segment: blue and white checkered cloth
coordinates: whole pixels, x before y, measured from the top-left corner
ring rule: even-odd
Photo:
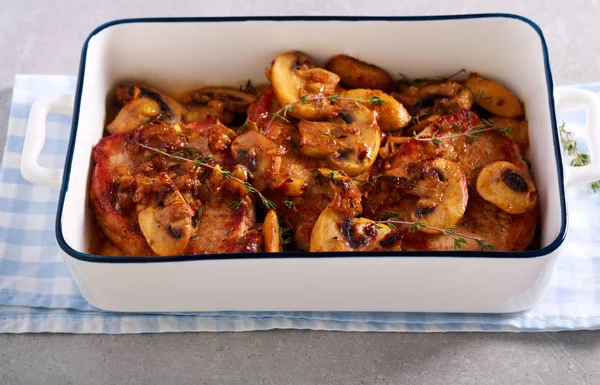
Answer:
[[[53,229],[58,193],[51,189],[31,184],[22,178],[19,169],[24,134],[31,105],[40,96],[74,93],[76,78],[66,76],[40,76],[18,75],[15,80],[6,147],[0,172],[0,332],[11,333],[40,332],[91,333],[135,333],[191,331],[243,331],[281,328],[354,331],[405,331],[426,332],[461,331],[546,331],[600,328],[600,220],[600,194],[593,195],[588,186],[569,190],[568,204],[571,217],[569,234],[562,254],[559,258],[549,289],[542,303],[530,311],[514,315],[476,315],[454,314],[328,312],[217,312],[177,315],[108,313],[94,308],[83,299],[58,251]],[[71,116],[49,114],[47,140],[40,159],[46,167],[62,167],[70,130]],[[558,117],[567,122],[568,129],[575,130],[584,123],[584,116],[572,112]],[[600,84],[582,86],[600,93]]]

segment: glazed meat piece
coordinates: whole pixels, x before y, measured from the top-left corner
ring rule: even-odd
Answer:
[[[90,203],[95,215],[97,224],[110,241],[127,255],[140,256],[153,255],[152,251],[145,239],[138,224],[135,208],[135,203],[133,199],[137,185],[137,178],[133,167],[135,160],[130,157],[126,145],[132,141],[134,136],[133,132],[118,134],[103,138],[94,149],[95,166],[90,189]]]
[[[524,213],[510,215],[492,203],[494,199],[481,196],[476,187],[477,180],[481,172],[486,166],[502,161],[511,164],[514,172],[521,175],[524,180],[531,180],[527,166],[514,142],[509,138],[486,125],[473,112],[463,111],[458,113],[441,117],[427,128],[416,138],[409,138],[393,155],[389,170],[382,172],[384,176],[366,201],[366,213],[376,219],[384,213],[394,213],[398,219],[410,222],[421,218],[415,218],[415,209],[419,207],[417,203],[420,197],[416,192],[417,186],[425,180],[422,174],[422,165],[430,159],[443,159],[456,163],[464,174],[468,189],[468,204],[462,218],[456,225],[447,222],[442,228],[456,227],[456,232],[481,238],[494,246],[496,250],[523,250],[530,242],[534,235],[537,222],[538,209],[535,200]],[[421,231],[405,234],[403,245],[404,250],[454,250],[454,239],[443,234],[428,234]],[[512,199],[516,202],[522,199],[521,194],[530,194],[513,190],[514,195],[506,195],[497,200],[504,202]],[[475,241],[469,241],[462,249],[478,250],[480,246]],[[498,194],[505,190],[495,189],[493,194]]]
[[[295,122],[271,117],[280,107],[275,98],[273,88],[269,87],[262,92],[256,103],[252,104],[248,112],[248,119],[256,125],[236,138],[231,148],[234,158],[241,164],[245,165],[253,175],[253,186],[262,192],[276,204],[278,216],[294,230],[294,239],[298,247],[304,250],[309,250],[311,232],[316,220],[332,197],[332,190],[317,177],[317,171],[322,161],[302,155],[300,151],[300,134],[295,126]]]
[[[196,218],[192,238],[185,253],[192,254],[226,253],[243,252],[255,252],[262,251],[263,238],[256,225],[256,217],[253,200],[249,196],[228,202],[216,196],[199,209],[200,214]]]
[[[417,119],[423,119],[433,115],[440,115],[456,113],[462,110],[470,110],[474,102],[474,97],[470,90],[457,82],[449,80],[444,81],[423,79],[416,82],[407,83],[406,81],[401,81],[399,87],[401,92],[393,93],[394,97],[405,105]]]
[[[94,149],[95,167],[91,185],[90,200],[100,229],[113,243],[127,255],[173,255],[185,253],[205,253],[261,250],[262,240],[255,223],[254,205],[245,186],[238,180],[245,181],[248,174],[243,166],[234,164],[229,149],[234,133],[215,119],[172,126],[154,124],[103,138]],[[220,170],[229,170],[235,179],[225,178]],[[210,239],[219,239],[223,242],[201,242]],[[213,168],[201,166],[205,163]]]

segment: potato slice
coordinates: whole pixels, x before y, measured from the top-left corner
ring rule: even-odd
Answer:
[[[420,222],[424,225],[444,229],[455,227],[457,223],[461,220],[466,210],[468,199],[468,194],[467,181],[463,171],[462,171],[457,163],[441,158],[437,158],[427,162],[424,168],[425,171],[433,171],[446,186],[439,201],[430,197],[423,198],[418,201],[411,215],[411,220]],[[439,231],[422,227],[421,231],[432,233],[438,233]]]
[[[333,199],[320,214],[311,233],[310,246],[310,252],[353,251],[399,249],[404,233],[385,224],[376,222],[366,218],[356,218],[362,211],[361,198],[362,194],[352,179],[340,172],[327,169],[320,169],[319,173],[324,177],[330,180],[330,185],[335,191]]]
[[[392,77],[384,70],[376,66],[347,55],[337,55],[329,60],[325,68],[330,71],[337,74],[341,79],[342,84],[349,88],[365,88],[383,90],[385,91],[390,90],[394,87],[395,83]]]
[[[162,256],[177,255],[182,253],[188,244],[192,231],[192,221],[193,211],[171,181],[166,174],[159,176],[155,185],[158,190],[153,200],[144,204],[138,202],[137,209],[139,226],[148,244],[155,254]]]
[[[236,113],[246,113],[249,105],[257,100],[255,95],[229,87],[204,87],[190,92],[190,96],[193,101],[197,103],[206,104],[213,100],[217,100],[223,102],[226,109]]]
[[[512,163],[504,161],[498,161],[490,164],[484,167],[479,174],[476,183],[476,190],[482,198],[509,214],[521,214],[534,209],[537,201],[537,193],[535,185],[528,173],[520,169]]]
[[[301,135],[300,146],[300,152],[307,156],[318,158],[327,157],[330,167],[341,170],[351,176],[355,176],[367,170],[375,161],[379,150],[381,138],[381,132],[376,122],[375,114],[362,105],[358,106],[352,102],[340,101],[341,111],[340,118],[336,118],[334,122],[314,122],[302,120],[297,124]]]
[[[326,98],[334,94],[340,79],[338,75],[321,68],[316,68],[308,56],[299,52],[293,52],[280,55],[274,59],[269,73],[275,92],[277,100],[282,107],[293,105],[293,107],[285,112],[298,119],[318,120],[336,116],[339,108]],[[307,102],[299,102],[303,97]]]
[[[524,115],[523,105],[515,95],[507,88],[495,80],[485,78],[475,73],[471,73],[466,82],[466,87],[470,90],[474,97],[475,102],[484,109],[496,115],[513,118]]]
[[[395,131],[400,130],[408,125],[411,121],[411,116],[401,103],[399,102],[390,95],[378,90],[362,89],[353,89],[341,93],[339,97],[361,100],[361,104],[378,114],[377,123],[382,131]],[[374,98],[375,102],[371,102]]]
[[[263,223],[262,232],[264,240],[264,252],[281,252],[282,250],[280,235],[280,228],[277,215],[275,210],[269,210],[266,215]]]

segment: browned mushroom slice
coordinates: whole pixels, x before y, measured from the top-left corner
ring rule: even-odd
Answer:
[[[537,192],[534,183],[528,173],[520,169],[515,165],[509,162],[502,161],[498,161],[485,166],[478,175],[476,186],[477,191],[482,198],[509,214],[521,214],[534,209],[537,201]]]
[[[457,95],[461,91],[462,87],[459,83],[449,80],[442,83],[429,84],[419,89],[419,95],[420,99],[434,95],[444,96],[449,97],[453,97]]]
[[[128,131],[139,127],[155,119],[159,118],[164,122],[170,124],[175,124],[180,123],[186,111],[178,102],[153,88],[121,85],[117,87],[115,93],[119,101],[124,105],[112,122],[107,126],[107,130],[112,134]]]
[[[294,104],[286,113],[294,117],[311,120],[319,120],[337,115],[339,108],[326,98],[336,93],[336,87],[339,82],[339,76],[322,68],[316,68],[308,56],[298,51],[281,55],[275,58],[269,71],[270,76],[278,102],[282,107]],[[307,101],[302,103],[300,98]]]
[[[254,129],[250,129],[239,136],[234,140],[231,146],[231,151],[234,158],[237,162],[245,166],[252,174],[254,178],[253,186],[261,191],[271,185],[281,166],[281,149],[277,146],[268,138]]]
[[[463,171],[460,168],[457,163],[441,158],[437,158],[427,162],[423,170],[430,175],[434,175],[442,182],[444,187],[442,191],[436,191],[440,194],[435,194],[435,191],[429,191],[425,189],[419,190],[419,183],[417,182],[416,191],[415,195],[423,196],[417,203],[411,215],[411,220],[419,222],[424,225],[443,229],[452,228],[461,220],[466,210],[468,199],[468,194],[467,181]],[[438,231],[423,227],[421,231],[433,233]]]
[[[318,158],[327,158],[329,165],[333,168],[339,169],[351,176],[355,176],[365,171],[374,163],[380,147],[381,133],[376,121],[375,114],[362,105],[357,105],[352,102],[340,101],[341,110],[340,115],[334,122],[314,122],[301,120],[298,126],[301,135],[300,146],[301,153],[307,156]]]
[[[335,191],[334,198],[320,214],[311,233],[310,252],[353,251],[399,249],[404,233],[383,223],[378,223],[370,219],[355,217],[362,212],[361,199],[361,193],[352,180],[341,172],[327,169],[318,170],[322,176],[330,180],[330,185]]]
[[[468,89],[462,89],[456,96],[451,99],[447,100],[439,100],[438,105],[442,110],[446,114],[450,114],[458,112],[462,110],[470,110],[472,107],[474,99],[471,93]]]
[[[153,200],[138,204],[137,209],[139,226],[148,244],[155,253],[160,256],[178,255],[182,253],[188,244],[192,230],[192,223],[191,219],[194,213],[175,186],[170,180],[166,174],[158,176],[157,184],[162,187]]]
[[[237,113],[246,113],[250,104],[256,101],[256,96],[252,94],[228,87],[204,87],[190,92],[190,97],[195,103],[206,104],[213,100],[218,100],[223,102],[227,110]]]
[[[377,112],[377,123],[382,131],[393,131],[400,130],[408,125],[411,121],[411,117],[403,105],[391,96],[378,90],[362,89],[353,89],[341,93],[339,97],[354,99],[358,101],[372,111]]]

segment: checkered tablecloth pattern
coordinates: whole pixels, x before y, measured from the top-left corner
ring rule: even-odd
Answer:
[[[190,331],[242,331],[281,328],[354,331],[403,331],[426,332],[453,331],[533,331],[591,329],[600,328],[600,220],[600,194],[595,195],[585,186],[570,190],[568,200],[571,228],[562,254],[559,258],[549,289],[542,303],[528,312],[514,315],[481,315],[402,313],[316,312],[220,312],[174,315],[109,313],[95,309],[83,299],[58,251],[53,230],[58,193],[51,189],[31,184],[23,179],[19,170],[24,135],[31,104],[42,95],[73,94],[76,79],[70,76],[18,75],[15,80],[7,140],[0,171],[0,332],[11,333],[40,332],[93,333],[134,333]],[[47,140],[39,162],[49,167],[62,167],[70,130],[71,116],[50,113],[47,120],[48,127]],[[558,116],[574,131],[584,123],[585,117],[575,111]],[[581,86],[600,93],[600,83]]]

